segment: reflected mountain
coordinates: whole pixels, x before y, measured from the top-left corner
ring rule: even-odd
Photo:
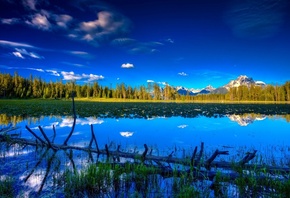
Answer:
[[[234,115],[227,115],[227,116],[231,121],[235,121],[236,122],[241,126],[246,126],[253,123],[255,121],[259,121],[263,120],[267,118],[267,116],[258,114],[250,114],[238,115],[232,114]]]

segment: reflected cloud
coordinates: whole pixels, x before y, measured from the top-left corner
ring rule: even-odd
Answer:
[[[101,124],[105,121],[97,118],[89,117],[87,118],[77,118],[76,121],[76,125],[86,125],[97,124]],[[73,124],[73,118],[71,117],[67,118],[64,118],[59,125],[59,127],[71,127]]]
[[[26,150],[18,150],[16,154],[15,150],[11,149],[13,150],[10,150],[0,154],[0,158],[11,157],[19,156],[21,155],[25,155],[33,152],[35,151],[29,150],[30,151]]]
[[[253,123],[255,121],[261,121],[266,119],[268,117],[264,115],[254,114],[245,114],[243,115],[227,115],[228,118],[232,121],[236,122],[241,126],[246,126]]]
[[[163,116],[154,116],[150,118],[147,118],[147,120],[161,119],[167,119],[167,117]]]
[[[24,184],[29,187],[34,189],[36,192],[39,187],[40,187],[41,183],[44,178],[45,169],[37,169],[29,178]],[[21,180],[25,180],[27,176],[26,174],[22,175],[21,175],[19,179]]]
[[[124,132],[120,132],[120,135],[124,137],[129,137],[133,136],[134,132],[131,132],[128,131]]]
[[[189,126],[187,125],[180,125],[176,127],[183,129]]]

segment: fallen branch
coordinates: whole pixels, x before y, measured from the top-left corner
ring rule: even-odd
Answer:
[[[100,155],[107,155],[107,157],[113,156],[117,156],[125,158],[136,159],[142,159],[144,152],[142,154],[136,153],[123,152],[118,149],[111,152],[105,144],[105,149],[99,149],[99,150],[92,148],[84,147],[80,147],[76,146],[51,143],[51,146],[59,149],[57,150],[77,150],[81,151],[94,153]],[[194,158],[194,164],[192,165],[192,160],[185,158],[176,158],[174,157],[168,158],[168,156],[164,156],[146,155],[146,161],[162,162],[178,164],[186,166],[194,166],[206,167],[207,165],[206,161],[200,163]],[[270,173],[274,173],[289,174],[290,172],[290,167],[277,167],[264,165],[248,164],[244,164],[243,167],[244,170],[259,169],[263,169]],[[0,134],[0,142],[5,142],[9,141],[10,144],[15,144],[35,146],[42,147],[48,147],[48,145],[37,141],[17,137],[9,138],[9,140],[4,136]],[[226,170],[231,170],[235,167],[240,166],[240,162],[227,162],[213,161],[210,163],[211,167],[220,168]],[[227,151],[222,151],[225,152]]]

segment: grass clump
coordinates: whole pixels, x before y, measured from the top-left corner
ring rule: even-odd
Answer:
[[[110,187],[112,182],[111,171],[109,166],[105,164],[101,164],[97,166],[96,164],[91,164],[84,170],[82,170],[78,172],[74,172],[66,171],[65,174],[65,181],[64,190],[66,197],[91,197],[95,195],[105,194],[110,191]]]
[[[13,180],[11,177],[5,177],[1,178],[0,176],[0,198],[10,198],[14,197]]]

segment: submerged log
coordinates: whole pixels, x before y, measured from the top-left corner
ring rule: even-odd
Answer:
[[[25,139],[26,138],[11,137],[7,138],[6,136],[0,135],[0,142],[6,142],[10,144],[28,145],[33,146],[49,148],[58,148],[58,150],[75,150],[82,151],[90,153],[94,153],[100,155],[114,156],[133,159],[142,159],[144,156],[144,152],[140,154],[141,153],[132,153],[120,151],[120,147],[116,150],[113,151],[108,149],[108,145],[105,149],[99,149],[94,148],[82,147],[70,145],[57,144],[50,142],[50,146],[44,142],[44,145],[41,141]],[[210,161],[210,167],[219,168],[226,170],[233,170],[233,168],[241,165],[240,162],[228,162],[214,161],[216,160],[211,161],[213,157],[218,155],[216,151],[209,159],[203,162],[198,161],[199,156],[194,159],[194,164],[192,164],[192,159],[184,158],[180,158],[164,156],[146,155],[144,161],[163,162],[183,165],[186,166],[192,166],[208,167]],[[290,174],[290,167],[278,167],[266,165],[247,164],[243,164],[243,169],[247,170],[256,169],[263,169],[270,173],[277,173]],[[227,151],[221,151],[222,155],[228,153]]]

